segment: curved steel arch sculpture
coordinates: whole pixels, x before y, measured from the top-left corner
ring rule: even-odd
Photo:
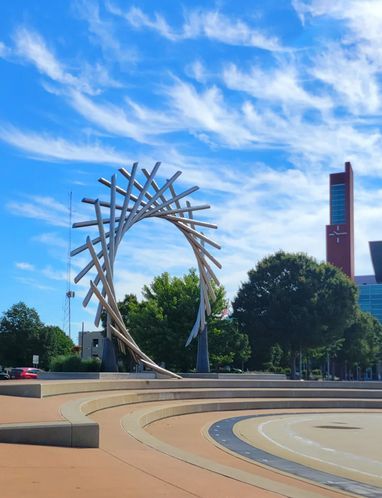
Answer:
[[[205,243],[219,250],[219,245],[199,231],[198,227],[217,229],[217,225],[194,219],[193,212],[210,208],[208,204],[192,206],[188,200],[183,207],[179,202],[200,188],[195,186],[177,194],[174,187],[175,182],[182,172],[178,171],[160,187],[154,179],[161,163],[157,162],[151,172],[141,169],[146,180],[142,185],[136,178],[138,163],[134,163],[131,172],[122,167],[119,171],[127,180],[126,190],[117,185],[115,173],[111,178],[111,182],[101,177],[98,181],[110,189],[110,203],[95,199],[83,198],[82,202],[94,205],[96,219],[72,224],[74,228],[96,226],[100,235],[92,240],[88,236],[85,243],[71,252],[72,257],[86,250],[90,253],[91,260],[74,279],[76,284],[94,267],[97,273],[94,281],[90,280],[90,288],[82,303],[86,307],[94,294],[99,302],[94,325],[99,326],[102,310],[107,312],[107,338],[115,336],[123,352],[127,348],[136,362],[141,363],[155,371],[175,377],[179,376],[159,366],[141,350],[129,332],[118,309],[113,281],[114,263],[118,247],[127,231],[136,223],[144,219],[153,217],[167,220],[181,231],[191,246],[195,255],[198,267],[200,280],[200,303],[195,323],[189,335],[186,346],[206,328],[206,316],[211,314],[211,304],[216,298],[212,282],[219,286],[219,282],[207,259],[220,269],[221,265],[205,247]],[[108,218],[103,218],[101,208],[109,209]],[[123,200],[122,204],[116,204],[117,195],[121,195]],[[102,244],[98,253],[94,246],[98,244]],[[105,225],[109,225],[109,231],[105,231]]]

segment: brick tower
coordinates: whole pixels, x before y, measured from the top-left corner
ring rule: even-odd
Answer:
[[[343,270],[350,278],[354,279],[354,208],[353,185],[353,170],[350,162],[345,162],[345,172],[330,174],[330,224],[326,226],[326,239],[327,261]]]

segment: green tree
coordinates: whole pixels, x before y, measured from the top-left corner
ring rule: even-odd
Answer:
[[[19,302],[3,313],[0,323],[0,359],[2,364],[7,366],[14,365],[30,365],[32,362],[32,356],[37,353],[33,350],[38,339],[39,332],[43,325],[36,310],[28,307],[25,303]]]
[[[40,362],[39,366],[44,369],[48,368],[50,364],[50,360],[54,357],[70,354],[72,352],[74,345],[73,341],[57,326],[45,325],[40,329],[35,347],[35,354],[38,354]]]
[[[349,372],[353,372],[356,367],[363,369],[375,366],[382,354],[382,326],[378,320],[369,313],[358,311],[354,321],[344,332],[344,339],[341,350],[337,354],[337,362],[340,368],[340,373],[342,377],[348,377]]]
[[[319,264],[312,258],[302,253],[292,254],[281,251],[258,262],[256,268],[248,271],[248,281],[242,284],[233,303],[234,315],[237,319],[242,330],[248,334],[253,354],[252,358],[253,366],[260,367],[256,364],[256,353],[257,342],[270,346],[274,343],[278,343],[284,351],[289,353],[292,376],[295,377],[295,367],[298,354],[319,346],[333,343],[342,336],[345,328],[353,321],[357,303],[357,289],[353,282],[338,268],[325,263]]]
[[[134,295],[127,295],[123,301],[118,304],[124,320],[132,335],[142,349],[158,363],[164,363],[167,368],[177,371],[188,371],[195,367],[196,355],[196,341],[192,341],[189,347],[185,348],[186,341],[196,318],[200,297],[198,276],[194,270],[190,270],[184,277],[172,277],[167,273],[157,276],[150,285],[143,288],[143,299],[140,303]],[[209,347],[211,362],[216,365],[222,362],[241,364],[242,359],[246,359],[249,353],[247,338],[237,330],[233,323],[220,319],[221,313],[227,305],[224,289],[218,287],[215,291],[217,296],[216,302],[212,303],[212,313],[208,320]]]
[[[0,363],[5,366],[26,366],[31,365],[33,355],[39,355],[40,361],[39,365],[43,368],[47,368],[51,357],[70,352],[74,345],[72,341],[65,334],[62,330],[57,327],[44,325],[35,309],[28,307],[25,303],[21,302],[14,305],[8,310],[4,312],[0,322]]]
[[[222,319],[218,318],[212,318],[208,326],[209,349],[210,357],[210,362],[212,369],[217,370],[221,367],[228,365],[238,368],[242,368],[244,363],[248,360],[251,352],[247,335],[240,332],[236,320],[232,319]]]
[[[267,371],[278,373],[282,373],[284,369],[283,368],[282,363],[284,359],[284,353],[281,347],[278,343],[274,343],[271,347],[269,351],[269,361],[265,362],[263,365]]]

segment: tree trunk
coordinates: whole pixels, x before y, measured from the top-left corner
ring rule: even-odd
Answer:
[[[307,355],[306,360],[306,380],[310,380],[310,359],[309,355]]]
[[[291,351],[290,367],[291,369],[291,379],[294,380],[296,379],[296,361],[298,354],[297,352]]]

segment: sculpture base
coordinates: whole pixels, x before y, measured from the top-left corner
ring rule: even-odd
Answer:
[[[198,336],[197,353],[196,373],[210,373],[209,356],[208,343],[207,324]]]
[[[102,361],[101,366],[101,372],[118,372],[118,366],[114,347],[112,342],[108,337],[104,338],[103,347]]]

